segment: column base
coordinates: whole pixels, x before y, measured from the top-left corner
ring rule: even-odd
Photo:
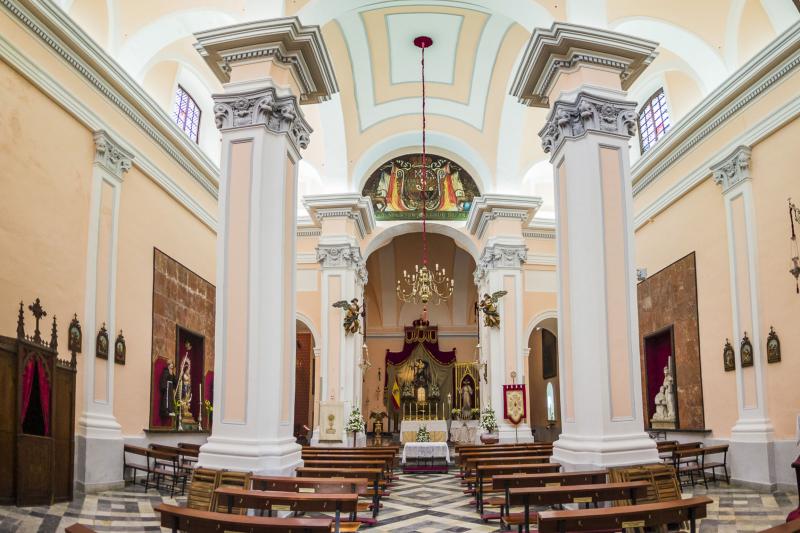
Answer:
[[[319,429],[318,427],[314,429],[310,445],[313,447],[325,447],[348,448],[353,448],[353,441],[352,434],[348,434],[342,442],[335,442],[319,441]],[[365,432],[359,432],[356,438],[356,448],[367,447],[367,438]]]
[[[206,444],[201,447],[198,459],[198,466],[215,469],[226,469],[240,471],[249,471],[259,475],[293,476],[296,468],[302,466],[301,447],[296,443],[294,438],[278,439],[272,440],[238,439],[211,436]]]
[[[654,463],[659,463],[659,458],[655,442],[645,432],[624,435],[602,436],[589,436],[562,434],[554,444],[552,461],[562,464],[566,471],[574,471],[579,470]]]
[[[774,430],[769,419],[740,419],[732,429],[731,434],[729,454],[731,480],[758,489],[774,490],[777,486],[777,481],[775,465]]]
[[[122,436],[121,427],[113,416],[95,415],[88,417],[84,415],[81,419],[79,425],[79,433],[76,437],[76,485],[78,490],[88,493],[93,493],[122,488],[125,484],[123,476],[123,460],[124,440]]]
[[[498,430],[499,442],[500,444],[523,443],[529,443],[534,441],[530,426],[526,423],[520,424],[516,427],[504,421],[501,421]]]

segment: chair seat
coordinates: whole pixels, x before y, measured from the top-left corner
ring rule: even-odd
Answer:
[[[486,505],[495,506],[500,506],[505,505],[505,498],[503,497],[491,497],[484,500],[484,504]]]
[[[721,462],[708,462],[703,466],[706,468],[720,468],[725,466],[725,464]]]
[[[361,522],[341,522],[339,530],[342,533],[354,533],[358,531],[362,524]],[[333,524],[330,531],[334,531],[335,526]]]
[[[502,517],[501,522],[506,526],[515,526],[519,525],[524,524],[524,513],[520,512],[510,513]],[[538,514],[533,510],[530,514],[530,519],[533,524],[538,520]]]

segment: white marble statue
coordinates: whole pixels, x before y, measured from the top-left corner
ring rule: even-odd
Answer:
[[[655,412],[651,419],[651,425],[655,428],[675,429],[676,419],[676,401],[674,379],[671,369],[671,357],[664,369],[664,379],[663,383],[655,397]]]

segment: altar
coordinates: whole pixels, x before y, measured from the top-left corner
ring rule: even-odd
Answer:
[[[465,421],[459,420],[452,420],[450,427],[450,440],[455,444],[481,444],[480,437],[482,430],[479,425],[479,420],[469,420]]]
[[[417,433],[420,427],[425,426],[429,433],[431,442],[447,442],[448,438],[448,429],[446,420],[403,420],[400,425],[400,443],[415,442]]]

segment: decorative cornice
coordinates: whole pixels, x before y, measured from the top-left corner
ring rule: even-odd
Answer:
[[[524,230],[523,233],[523,237],[527,238],[540,239],[555,239],[555,232],[536,231]]]
[[[340,268],[355,269],[358,278],[362,285],[366,285],[368,278],[366,264],[362,257],[359,247],[344,243],[342,244],[319,244],[316,250],[317,256],[317,260],[321,265],[323,269]]]
[[[306,121],[294,96],[277,97],[275,89],[271,87],[261,89],[235,93],[213,95],[215,120],[218,128],[223,131],[243,127],[263,125],[271,132],[281,134],[288,134],[294,143],[304,149],[308,146],[312,129]]]
[[[102,49],[72,20],[51,2],[40,0],[0,0],[0,4],[22,25],[30,31],[59,56],[73,69],[139,127],[207,191],[217,199],[219,169],[177,126],[174,122],[122,67]]]
[[[797,49],[797,43],[800,38],[800,22],[796,22],[769,45],[734,72],[717,88],[696,105],[692,111],[671,129],[664,138],[657,143],[632,165],[633,195],[637,195],[654,181],[676,162],[746,106],[772,86],[786,78],[800,63],[800,53]]]
[[[485,247],[478,262],[474,275],[474,280],[476,285],[482,281],[488,270],[497,269],[520,269],[527,259],[527,255],[528,247],[523,244],[507,244],[495,243]]]
[[[468,215],[466,226],[467,230],[481,239],[489,223],[494,220],[502,218],[519,220],[523,226],[534,217],[536,212],[542,204],[541,198],[524,196],[492,194],[486,194],[473,200],[473,205]]]
[[[750,179],[750,172],[751,150],[749,146],[740,145],[731,153],[719,162],[711,166],[711,170],[715,183],[722,186],[722,191],[725,193],[743,181]]]
[[[304,227],[302,228],[298,227],[296,231],[296,237],[317,237],[321,236],[321,228],[313,227]]]
[[[580,62],[619,71],[622,89],[627,89],[653,60],[656,56],[655,50],[657,43],[623,34],[602,29],[560,22],[554,22],[550,29],[536,28],[529,41],[512,85],[510,94],[516,97],[520,103],[530,106],[549,107],[549,93],[553,86],[559,70],[573,70]]]
[[[134,156],[125,150],[109,136],[107,132],[103,130],[98,130],[93,133],[95,144],[95,155],[94,164],[105,170],[112,176],[121,181],[124,174],[132,167],[132,163]]]
[[[539,132],[544,152],[554,154],[565,140],[581,137],[588,132],[596,132],[621,136],[627,138],[635,134],[636,126],[636,120],[635,103],[604,98],[584,92],[579,92],[574,102],[565,102],[560,100],[555,103],[544,126]]]
[[[297,17],[287,17],[261,21],[238,24],[194,34],[198,41],[194,46],[221,82],[226,83],[230,81],[231,64],[240,61],[248,61],[261,57],[268,57],[290,69],[299,86],[299,99],[302,104],[318,103],[329,99],[338,89],[331,61],[322,36],[319,26],[303,26]]]
[[[353,193],[341,193],[331,194],[308,195],[303,198],[303,204],[313,220],[320,223],[327,218],[348,218],[354,220],[361,239],[374,230],[376,225],[372,203],[369,198]]]

